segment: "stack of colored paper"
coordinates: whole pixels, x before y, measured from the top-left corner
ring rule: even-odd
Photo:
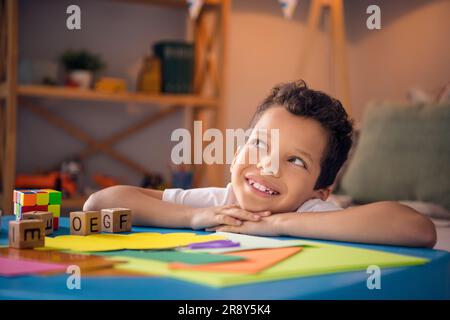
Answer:
[[[243,260],[223,262],[197,264],[159,259],[134,255],[123,255],[119,252],[111,254],[111,258],[128,261],[115,267],[119,269],[171,277],[214,287],[224,287],[252,283],[342,272],[365,270],[371,265],[376,265],[381,268],[420,265],[426,263],[427,259],[353,247],[349,246],[334,245],[311,241],[295,240],[281,240],[228,233],[215,233],[226,237],[230,240],[240,242],[241,247],[203,249],[201,254],[191,250],[179,251],[185,254],[197,255],[202,254],[233,256],[243,258]]]
[[[161,276],[170,277],[214,287],[221,287],[334,273],[364,270],[371,265],[376,265],[381,268],[420,265],[426,263],[427,259],[353,247],[300,240],[283,240],[221,232],[208,235],[198,235],[192,232],[181,233],[134,233],[125,235],[113,234],[102,234],[83,236],[73,236],[69,235],[46,238],[46,247],[33,250],[34,252],[45,251],[49,257],[49,252],[60,250],[75,252],[86,254],[96,254],[90,257],[112,262],[103,269],[93,272],[93,276],[112,275]]]
[[[14,208],[14,213],[17,220],[22,220],[22,213],[33,211],[45,211],[53,213],[53,229],[58,231],[59,223],[61,200],[62,196],[60,191],[49,189],[25,189],[23,190],[14,190],[13,194]]]

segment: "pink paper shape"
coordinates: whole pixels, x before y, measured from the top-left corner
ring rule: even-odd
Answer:
[[[0,276],[9,276],[7,277],[25,275],[46,272],[61,271],[65,271],[67,266],[59,264],[38,262],[30,260],[11,259],[7,258],[0,257]]]

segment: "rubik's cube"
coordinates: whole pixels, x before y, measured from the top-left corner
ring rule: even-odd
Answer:
[[[33,211],[47,211],[53,213],[53,229],[58,230],[59,226],[59,222],[61,202],[62,196],[60,191],[49,189],[25,189],[23,190],[14,190],[13,194],[14,208],[14,213],[17,220],[22,220],[22,213]]]

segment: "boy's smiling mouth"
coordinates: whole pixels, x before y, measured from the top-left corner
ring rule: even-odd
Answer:
[[[277,188],[267,182],[253,175],[246,175],[245,177],[246,185],[250,190],[259,195],[265,197],[271,197],[280,195],[280,192],[275,189]]]

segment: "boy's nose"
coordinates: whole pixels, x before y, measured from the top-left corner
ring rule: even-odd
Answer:
[[[277,177],[279,177],[279,170],[278,166],[274,165],[275,166],[271,165],[277,163],[276,161],[272,161],[271,157],[267,156],[266,157],[262,157],[260,161],[257,164],[257,168],[260,169],[260,174],[263,175],[271,175]]]

